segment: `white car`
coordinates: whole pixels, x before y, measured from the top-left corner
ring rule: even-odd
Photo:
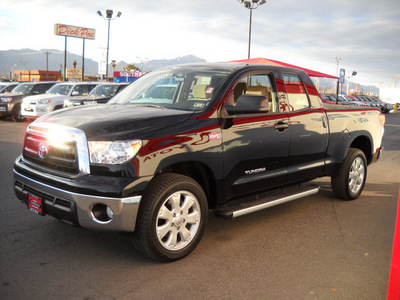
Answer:
[[[25,97],[21,106],[21,112],[24,117],[28,119],[35,119],[39,117],[55,110],[63,108],[64,100],[73,97],[77,96],[88,95],[89,93],[98,83],[86,82],[66,82],[64,83],[59,83],[55,85],[44,94],[40,95]]]

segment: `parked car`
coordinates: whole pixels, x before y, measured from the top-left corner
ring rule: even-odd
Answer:
[[[355,99],[360,102],[364,103],[366,106],[371,107],[372,107],[372,103],[367,99],[363,98],[365,97],[359,96],[351,96]]]
[[[336,104],[336,95],[324,93],[322,93],[320,94],[322,102],[328,104]]]
[[[6,93],[10,93],[20,82],[0,82],[0,94]]]
[[[89,229],[130,233],[133,242],[138,250],[157,260],[172,261],[185,257],[196,248],[205,230],[210,208],[216,215],[226,218],[234,218],[276,205],[318,193],[319,187],[311,180],[326,176],[330,177],[332,190],[337,197],[346,200],[354,200],[360,196],[366,183],[368,165],[378,160],[381,155],[385,118],[376,108],[359,108],[339,105],[324,107],[314,84],[304,71],[274,66],[231,63],[204,63],[173,66],[153,71],[135,81],[104,105],[84,105],[47,114],[28,126],[22,153],[16,160],[14,166],[14,192],[24,207],[39,215],[50,215],[71,224]]]
[[[339,103],[343,105],[347,105],[362,106],[367,106],[363,102],[355,100],[355,99],[350,97],[346,95],[338,95],[339,99]]]
[[[35,119],[43,115],[53,111],[59,109],[63,108],[64,100],[73,97],[81,96],[82,95],[87,96],[90,92],[98,83],[84,82],[62,82],[64,83],[59,83],[53,86],[46,94],[42,95],[27,97],[24,100],[21,107],[21,111],[23,116],[28,119]]]
[[[13,120],[19,122],[23,121],[25,118],[21,113],[21,105],[25,97],[31,95],[39,95],[43,94],[54,85],[58,82],[42,82],[32,82],[22,83],[18,85],[9,93],[0,94],[0,118],[4,118],[8,116],[12,116]]]
[[[326,103],[331,104],[332,101],[334,105],[335,104],[346,105],[357,106],[365,106],[365,104],[359,101],[357,101],[347,96],[339,94],[339,95],[334,94],[330,94],[323,93],[321,96],[322,101]],[[338,99],[335,98],[338,97]]]
[[[119,92],[123,90],[130,83],[100,83],[86,96],[77,96],[69,98],[64,100],[64,104],[63,107],[71,107],[90,104],[102,104],[106,103],[114,96]]]
[[[375,101],[380,104],[381,110],[384,113],[388,113],[392,110],[394,109],[394,105],[390,103],[385,102],[374,96],[370,96],[370,98],[374,101]]]

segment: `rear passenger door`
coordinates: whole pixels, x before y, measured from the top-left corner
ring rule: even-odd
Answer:
[[[328,131],[324,108],[315,104],[320,103],[311,101],[311,96],[307,91],[307,84],[311,90],[313,87],[306,82],[304,82],[299,74],[291,73],[282,73],[282,75],[285,86],[287,98],[288,116],[290,124],[290,147],[288,159],[288,181],[293,182],[304,181],[318,177],[321,173],[323,169],[326,150],[328,142]]]
[[[221,112],[221,125],[225,184],[225,195],[227,199],[246,195],[247,193],[259,191],[286,184],[286,162],[289,151],[290,139],[290,134],[287,129],[289,125],[287,115],[278,104],[277,90],[274,78],[274,72],[267,72],[248,73],[239,78],[234,84],[228,94]],[[254,113],[229,115],[226,110],[227,105],[235,106],[238,99],[242,94],[253,95],[265,95],[268,100],[268,109]]]

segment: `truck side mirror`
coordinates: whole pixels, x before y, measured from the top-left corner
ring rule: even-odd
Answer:
[[[268,100],[266,96],[262,95],[245,94],[239,97],[235,106],[229,105],[225,106],[226,110],[229,115],[242,114],[263,113],[267,113],[269,110]]]
[[[78,96],[81,94],[77,91],[73,91],[71,95],[74,96]]]

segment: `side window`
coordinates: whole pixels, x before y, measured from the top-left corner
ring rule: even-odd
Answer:
[[[5,89],[5,92],[10,92],[16,87],[13,85],[11,85]]]
[[[39,84],[35,86],[33,90],[35,92],[33,93],[44,94],[50,87],[49,85]]]
[[[290,107],[292,111],[300,110],[306,108],[310,106],[308,98],[306,92],[305,88],[299,77],[299,76],[292,74],[283,74],[284,81],[288,97]]]
[[[74,87],[73,91],[75,91],[79,92],[79,95],[88,95],[88,86],[84,85],[78,85]]]
[[[267,74],[255,74],[241,78],[239,82],[236,83],[227,100],[226,105],[235,105],[239,97],[244,94],[249,95],[261,95],[266,97],[269,104],[269,108],[268,112],[279,112],[279,106],[277,105],[277,101],[276,94],[272,85],[271,75]]]

